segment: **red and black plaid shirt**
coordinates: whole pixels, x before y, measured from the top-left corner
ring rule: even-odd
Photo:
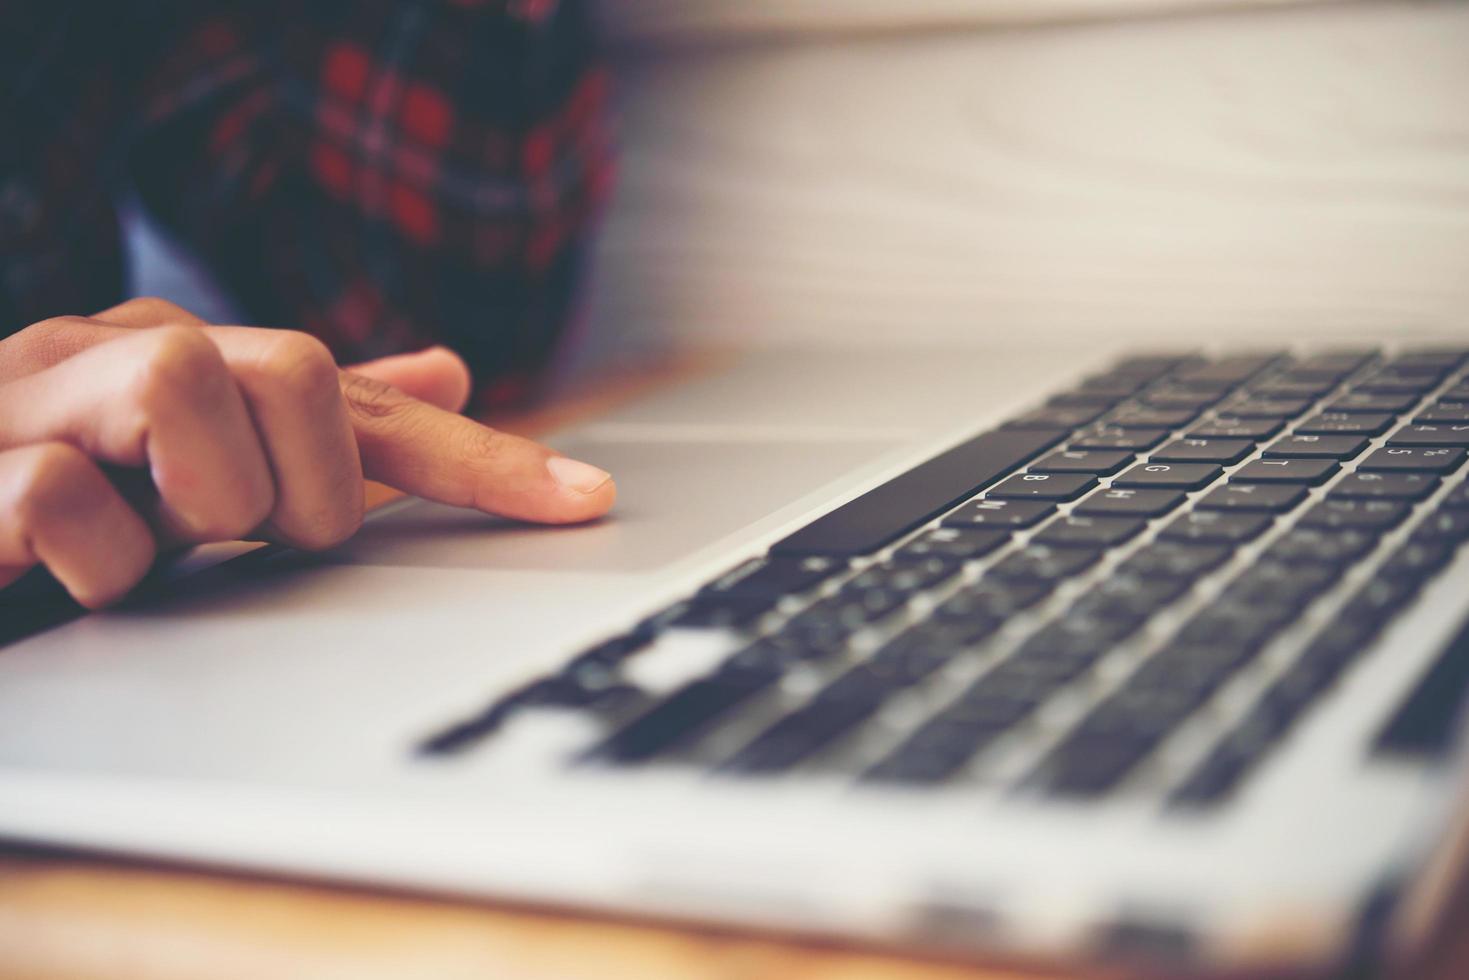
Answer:
[[[608,79],[596,62],[591,14],[581,0],[0,0],[0,336],[51,315],[92,312],[121,300],[126,273],[114,202],[134,188],[149,212],[205,262],[249,321],[309,330],[349,361],[439,341],[461,352],[501,396],[510,396],[543,364],[568,313],[586,244],[585,230],[610,182],[611,156],[602,116]]]

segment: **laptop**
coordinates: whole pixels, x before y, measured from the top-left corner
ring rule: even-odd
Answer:
[[[321,556],[265,547],[173,578],[122,609],[71,618],[42,603],[9,597],[0,660],[0,833],[10,839],[193,863],[1047,963],[1130,963],[1171,974],[1372,964],[1413,950],[1440,911],[1466,818],[1459,706],[1469,680],[1469,347],[1446,342],[1375,348],[1320,339],[1305,347],[1140,351],[1107,342],[1056,349],[763,351],[636,399],[547,441],[616,473],[622,500],[611,519],[579,528],[533,528],[411,499],[385,506],[349,544]]]

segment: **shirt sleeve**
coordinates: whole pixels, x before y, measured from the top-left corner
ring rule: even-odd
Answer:
[[[492,398],[516,395],[544,363],[573,309],[592,224],[611,180],[612,156],[605,117],[609,77],[597,57],[591,11],[580,0],[385,0],[267,4],[214,4],[181,27],[142,89],[140,134],[132,160],[134,180],[148,211],[205,260],[252,322],[305,329],[323,338],[344,362],[441,342],[464,355]]]

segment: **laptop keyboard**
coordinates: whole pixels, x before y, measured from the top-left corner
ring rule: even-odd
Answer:
[[[602,720],[607,735],[578,754],[574,764],[610,767],[675,766],[746,778],[818,772],[868,783],[913,786],[985,784],[1062,797],[1095,797],[1138,785],[1178,806],[1208,806],[1228,797],[1469,537],[1469,487],[1458,475],[1469,449],[1469,351],[1436,349],[1388,355],[1366,350],[1129,358],[1002,426],[960,444],[819,518],[689,597],[420,744],[423,755],[452,755],[474,749],[516,714],[549,708],[585,711]],[[702,633],[735,638],[722,663],[671,691],[654,694],[635,682],[629,664],[670,637]],[[1459,697],[1438,697],[1437,712],[1457,706]]]

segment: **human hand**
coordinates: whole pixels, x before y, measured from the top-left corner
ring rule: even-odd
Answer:
[[[459,357],[440,347],[339,370],[325,346],[305,333],[259,328],[212,326],[165,300],[136,299],[89,317],[59,317],[34,324],[0,342],[0,587],[43,563],[82,605],[99,608],[117,600],[144,576],[160,548],[254,537],[314,550],[335,546],[357,530],[364,514],[363,479],[374,479],[425,498],[527,521],[558,524],[589,520],[608,512],[617,494],[608,474],[517,436],[501,433],[459,415],[469,395],[470,375]]]

